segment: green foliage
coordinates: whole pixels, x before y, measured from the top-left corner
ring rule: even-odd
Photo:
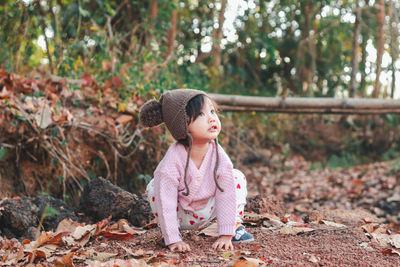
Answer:
[[[40,234],[40,232],[43,226],[43,222],[46,217],[51,217],[55,215],[59,214],[59,212],[47,204],[46,205],[40,217],[39,224],[38,223],[37,234],[36,232],[37,238]]]
[[[327,167],[334,168],[332,169],[341,168],[349,168],[356,165],[360,162],[356,155],[343,151],[339,156],[335,155],[333,155],[328,159],[327,163]]]
[[[5,159],[7,152],[7,148],[3,146],[1,146],[0,149],[0,161],[3,161]]]
[[[129,99],[134,93],[142,95],[173,88],[188,87],[203,89],[207,91],[251,95],[274,96],[284,94],[303,96],[335,96],[347,90],[349,83],[344,77],[348,76],[351,65],[352,37],[354,22],[345,18],[353,14],[354,1],[267,1],[241,2],[235,20],[225,22],[231,25],[231,33],[224,32],[221,50],[222,65],[218,69],[213,65],[214,51],[206,52],[205,44],[213,45],[221,1],[171,1],[157,0],[158,10],[155,19],[150,19],[149,1],[92,1],[88,0],[38,1],[2,1],[0,12],[0,64],[9,71],[29,71],[43,64],[57,75],[80,79],[85,72],[91,74],[101,85],[114,76],[118,76],[124,81],[120,90],[121,99]],[[374,6],[365,5],[362,14],[363,26],[362,30],[363,40],[373,39],[373,31],[377,26]],[[170,59],[166,57],[167,46],[166,35],[171,26],[170,20],[172,10],[178,10],[179,15],[174,53]],[[205,55],[205,60],[196,60]],[[48,46],[43,47],[45,40]]]

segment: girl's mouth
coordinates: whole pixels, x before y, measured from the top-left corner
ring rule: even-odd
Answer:
[[[218,130],[218,127],[215,125],[213,125],[210,129],[209,127],[209,131],[213,132]]]

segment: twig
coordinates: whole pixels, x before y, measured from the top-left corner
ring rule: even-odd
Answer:
[[[106,180],[107,179],[109,179],[111,171],[110,172],[110,168],[107,160],[103,152],[101,151],[99,151],[97,152],[100,157],[104,162],[106,166],[107,172]]]
[[[118,182],[117,181],[118,167],[118,158],[117,149],[114,148],[114,183]]]

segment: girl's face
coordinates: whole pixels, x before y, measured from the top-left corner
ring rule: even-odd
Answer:
[[[221,123],[214,107],[211,101],[208,97],[205,97],[203,106],[200,113],[198,117],[188,125],[188,129],[192,136],[195,143],[206,143],[217,138],[221,130]]]

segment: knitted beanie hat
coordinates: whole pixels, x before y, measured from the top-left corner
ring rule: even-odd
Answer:
[[[178,141],[188,137],[188,119],[186,113],[186,106],[191,99],[198,95],[206,95],[204,92],[192,89],[178,89],[165,92],[158,102],[154,99],[147,102],[143,105],[140,111],[140,120],[143,125],[147,127],[150,127],[158,125],[164,122],[174,138]]]
[[[189,190],[186,179],[190,156],[193,142],[192,137],[188,130],[188,124],[189,118],[187,118],[186,107],[189,101],[193,98],[199,95],[207,96],[204,92],[193,89],[176,89],[174,90],[168,91],[163,94],[158,101],[154,99],[148,101],[141,107],[139,115],[140,121],[144,127],[152,127],[160,124],[164,122],[171,133],[175,140],[179,141],[188,139],[189,145],[185,169],[184,180],[186,188],[186,196],[189,195]],[[217,140],[215,138],[216,150],[216,164],[214,170],[214,179],[219,190],[223,191],[218,184],[216,177],[216,171],[219,163],[218,146]]]

